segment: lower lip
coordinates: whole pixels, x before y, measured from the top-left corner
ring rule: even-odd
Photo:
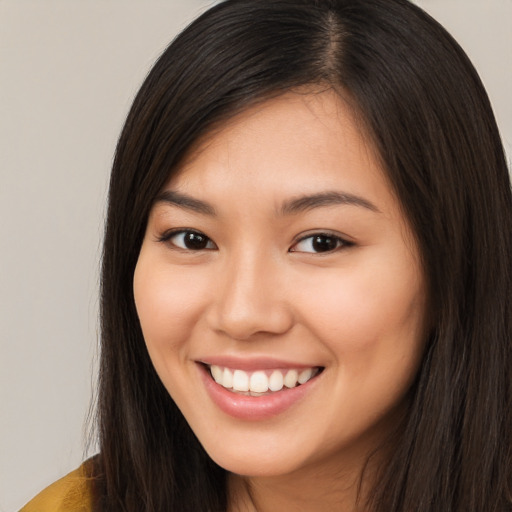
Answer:
[[[280,391],[265,395],[254,397],[235,393],[228,390],[214,381],[208,369],[202,364],[198,364],[203,381],[208,392],[213,402],[225,413],[233,417],[244,420],[256,421],[268,419],[278,415],[284,412],[303,399],[305,395],[312,391],[319,376],[316,376],[304,384],[289,389],[284,387],[282,391]]]

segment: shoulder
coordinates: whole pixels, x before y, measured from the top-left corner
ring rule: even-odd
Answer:
[[[87,476],[85,468],[85,463],[77,469],[49,486],[40,493],[19,511],[22,512],[91,512],[92,508],[91,478]]]

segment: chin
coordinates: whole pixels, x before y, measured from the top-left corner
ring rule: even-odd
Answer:
[[[209,456],[221,467],[231,473],[243,476],[252,477],[277,477],[291,473],[300,467],[300,463],[293,464],[291,461],[284,461],[277,452],[274,456],[262,457],[254,454],[243,456],[239,454],[215,454]]]

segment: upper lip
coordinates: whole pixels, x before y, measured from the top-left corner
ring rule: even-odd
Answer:
[[[214,365],[222,367],[226,367],[232,369],[238,369],[246,371],[251,371],[267,369],[269,370],[276,369],[302,369],[319,367],[321,365],[289,361],[273,358],[275,357],[250,357],[228,356],[211,356],[197,359],[197,363],[201,363],[209,366]]]

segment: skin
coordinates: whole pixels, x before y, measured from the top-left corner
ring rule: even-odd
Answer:
[[[153,204],[134,277],[134,291],[137,309],[150,357],[161,379],[211,458],[230,472],[231,511],[254,510],[363,510],[355,503],[364,463],[396,426],[406,407],[406,396],[421,361],[425,328],[425,284],[413,235],[369,141],[354,120],[350,110],[332,90],[313,93],[290,92],[244,111],[196,146],[164,188],[209,204],[210,212],[161,200]],[[236,418],[220,410],[207,392],[197,363],[213,356],[244,358],[266,357],[323,368],[300,400],[276,416],[256,421]],[[187,249],[180,233],[161,238],[172,229],[195,230],[209,238],[203,250]],[[311,201],[304,208],[283,208],[299,197],[336,192],[339,200]],[[310,236],[318,233],[331,235],[335,249],[317,253]],[[385,457],[385,448],[370,460],[361,493],[372,479],[374,463]]]

